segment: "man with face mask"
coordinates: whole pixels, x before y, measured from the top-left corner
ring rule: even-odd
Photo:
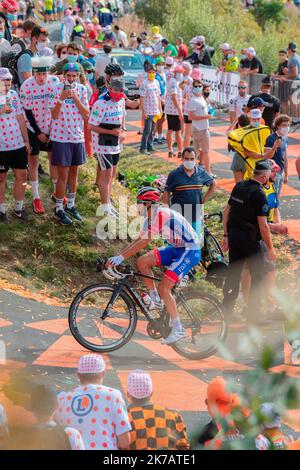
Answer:
[[[239,182],[234,188],[224,212],[223,223],[224,231],[223,248],[226,252],[229,248],[229,261],[228,272],[223,291],[224,296],[223,302],[228,318],[232,317],[236,300],[238,296],[242,270],[246,261],[251,275],[251,284],[249,296],[247,322],[252,323],[261,323],[261,309],[262,290],[264,286],[265,271],[264,256],[261,240],[265,243],[266,253],[268,262],[275,262],[276,256],[272,242],[271,234],[267,218],[269,209],[266,195],[263,190],[263,185],[269,181],[272,167],[268,161],[261,161],[256,164],[252,178],[246,181]]]
[[[37,25],[38,27],[37,23],[32,20],[26,20],[22,25],[22,30],[21,37],[15,38],[13,40],[11,44],[12,46],[12,51],[16,54],[18,54],[30,46],[31,40],[31,34],[33,30]]]
[[[246,107],[248,103],[250,96],[247,92],[248,90],[248,84],[246,81],[242,80],[238,82],[238,95],[230,100],[229,105],[230,118],[230,122],[233,123],[243,114]]]
[[[140,101],[144,124],[144,128],[141,142],[140,153],[145,154],[149,153],[154,151],[153,144],[154,117],[158,115],[162,114],[162,106],[160,96],[160,87],[158,82],[155,78],[156,74],[155,67],[150,65],[148,69],[147,75],[147,79],[143,82],[140,88]]]
[[[48,43],[48,33],[46,29],[39,26],[36,26],[32,31],[30,45],[19,57],[17,61],[16,68],[17,68],[18,80],[21,86],[23,82],[32,76],[32,67],[31,60],[34,55],[36,55],[46,47]]]
[[[25,81],[21,87],[20,94],[21,101],[25,112],[31,150],[29,158],[29,167],[28,174],[33,196],[33,209],[36,214],[44,214],[45,211],[39,193],[38,170],[40,150],[48,153],[50,172],[55,192],[57,180],[57,173],[56,168],[51,166],[52,147],[50,140],[50,132],[52,117],[48,105],[51,89],[59,83],[59,79],[54,76],[49,76],[51,58],[46,57],[32,58],[32,66],[33,76]]]
[[[82,66],[78,61],[79,59],[80,49],[79,45],[75,42],[72,42],[67,45],[67,55],[65,59],[58,62],[50,68],[50,73],[59,76],[63,74],[63,70],[65,65],[69,63],[78,63],[79,69],[79,80],[82,85],[86,85],[86,77]]]
[[[52,142],[52,165],[57,166],[58,179],[55,192],[56,206],[54,213],[56,218],[61,225],[71,226],[74,220],[81,223],[82,218],[75,206],[75,199],[77,190],[79,166],[85,163],[84,128],[84,120],[87,120],[89,116],[89,110],[86,87],[78,82],[80,69],[79,64],[75,63],[67,63],[64,67],[64,82],[59,83],[51,89],[48,106],[51,110],[52,118],[52,122],[50,138]],[[67,204],[64,208],[64,197],[68,186],[67,200]]]
[[[272,128],[273,127],[275,118],[279,115],[280,109],[280,100],[271,94],[272,85],[269,75],[262,80],[261,87],[261,91],[257,94],[251,96],[248,101],[247,108],[251,108],[254,100],[257,98],[261,98],[265,104],[265,106],[262,115],[265,121],[265,124]]]
[[[278,146],[273,157],[273,159],[279,167],[279,171],[277,173],[275,183],[275,188],[279,197],[280,195],[283,183],[288,184],[288,158],[287,154],[288,138],[288,134],[290,130],[291,119],[286,115],[279,115],[275,120],[274,126],[276,130],[267,139],[265,146],[267,151],[268,150],[273,147],[274,143],[277,142]]]
[[[183,115],[182,96],[182,89],[180,88],[180,84],[183,80],[184,67],[177,65],[174,69],[174,76],[167,87],[166,93],[165,110],[167,116],[168,128],[167,134],[168,152],[169,159],[174,156],[173,147],[173,132],[175,132],[178,149],[178,158],[182,157],[183,144],[182,135],[182,130],[184,119]]]
[[[115,208],[111,205],[111,199],[112,183],[117,171],[117,166],[125,137],[125,105],[124,82],[119,78],[113,78],[108,85],[108,92],[102,94],[93,106],[89,120],[89,127],[92,133],[93,148],[98,161],[97,172],[97,182],[99,189],[102,206],[102,210],[107,214],[115,218],[117,215]]]

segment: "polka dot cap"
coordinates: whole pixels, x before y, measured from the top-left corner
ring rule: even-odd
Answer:
[[[90,355],[85,355],[80,357],[78,368],[78,373],[81,374],[95,374],[104,372],[106,367],[105,362],[101,356],[93,354],[88,354]]]
[[[129,374],[127,386],[128,392],[132,397],[139,399],[147,398],[152,394],[153,388],[152,382],[151,378],[149,374],[142,370],[135,370]]]

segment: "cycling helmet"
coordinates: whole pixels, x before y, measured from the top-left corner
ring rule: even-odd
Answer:
[[[137,202],[140,203],[147,203],[147,202],[151,203],[155,203],[160,201],[161,193],[159,189],[151,187],[152,186],[146,186],[138,190],[137,195]]]
[[[110,76],[118,75],[119,76],[124,75],[124,72],[121,66],[117,64],[108,64],[105,69],[105,74],[106,74]]]

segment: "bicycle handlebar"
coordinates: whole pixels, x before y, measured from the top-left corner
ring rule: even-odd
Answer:
[[[218,217],[219,219],[219,223],[222,223],[223,219],[223,213],[220,211],[218,211],[213,213],[207,214],[204,215],[204,220],[208,220],[214,217]]]

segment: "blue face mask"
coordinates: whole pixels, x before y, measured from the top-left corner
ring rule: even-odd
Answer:
[[[259,127],[261,123],[259,122],[255,122],[251,121],[250,123],[251,127],[256,128],[258,128]]]
[[[70,55],[70,53],[67,57],[69,63],[75,63],[77,62],[77,58],[79,58],[75,55]]]
[[[181,82],[183,79],[183,74],[177,73],[176,75],[176,79]]]
[[[230,59],[234,57],[233,54],[229,53],[227,56],[228,59]]]
[[[202,92],[202,87],[193,87],[193,94],[198,95],[200,95]]]
[[[242,60],[244,60],[248,57],[244,54],[242,54],[241,57]]]
[[[0,32],[0,39],[1,41],[4,37],[4,32]]]
[[[13,21],[17,21],[17,15],[15,14],[7,13],[6,17],[8,21],[13,22]]]
[[[94,76],[94,74],[93,73],[89,73],[88,75],[87,73],[87,78],[89,81],[93,80]]]

